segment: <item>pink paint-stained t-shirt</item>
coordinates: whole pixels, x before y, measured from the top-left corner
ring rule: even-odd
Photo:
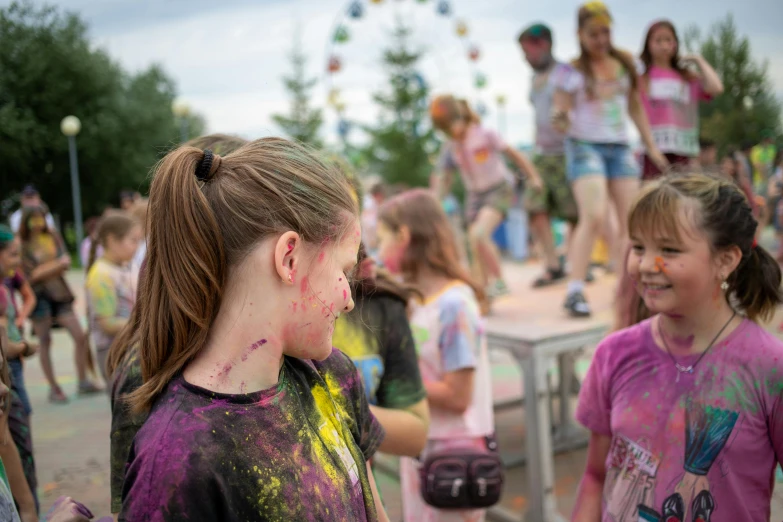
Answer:
[[[464,139],[460,142],[453,140],[449,141],[442,150],[438,166],[443,170],[458,170],[460,174],[464,185],[469,192],[476,193],[481,193],[505,183],[510,183],[512,175],[505,163],[502,153],[509,146],[493,131],[482,127],[476,124],[470,124],[467,129]]]
[[[756,324],[746,319],[722,341],[715,344],[697,364],[698,355],[676,358],[682,366],[695,365],[693,373],[679,373],[669,355],[654,343],[651,327],[657,320],[651,319],[609,336],[598,347],[581,391],[576,416],[579,422],[593,432],[611,437],[611,448],[607,458],[602,513],[602,522],[695,521],[728,522],[766,522],[770,520],[770,505],[775,467],[783,451],[783,343]]]
[[[704,92],[698,80],[685,81],[676,71],[652,66],[640,92],[643,105],[649,121],[654,141],[661,152],[670,153],[691,157],[698,155],[699,149],[699,101],[711,98]]]

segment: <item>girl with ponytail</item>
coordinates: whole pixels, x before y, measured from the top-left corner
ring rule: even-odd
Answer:
[[[87,267],[86,294],[90,336],[97,352],[97,361],[104,380],[109,383],[106,367],[108,352],[114,338],[127,323],[136,298],[137,275],[132,269],[131,264],[143,235],[142,226],[124,211],[112,211],[103,217],[97,226],[96,239],[92,242]],[[102,255],[96,259],[99,246],[102,250]]]
[[[730,180],[699,174],[663,177],[646,186],[631,208],[628,223],[633,247],[626,268],[652,317],[607,337],[598,347],[580,395],[576,418],[592,432],[585,471],[573,520],[635,521],[639,520],[768,521],[775,469],[783,454],[783,343],[765,330],[758,322],[769,320],[781,302],[781,270],[774,258],[754,240],[757,224],[745,194]]]
[[[135,411],[149,410],[149,416],[132,441],[123,488],[120,520],[305,520],[320,516],[335,520],[387,520],[367,464],[383,438],[383,430],[370,412],[357,370],[349,358],[331,347],[335,319],[354,308],[348,279],[355,266],[361,235],[356,204],[344,174],[304,146],[278,138],[266,138],[249,143],[224,157],[186,145],[168,154],[158,167],[150,189],[147,252],[134,315],[115,343],[137,347],[144,384],[127,397]]]

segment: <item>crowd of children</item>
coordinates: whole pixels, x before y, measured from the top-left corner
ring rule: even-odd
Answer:
[[[52,219],[32,187],[24,189],[25,206],[9,227],[0,226],[0,269],[6,277],[0,291],[0,435],[15,444],[0,444],[0,515],[16,522],[37,520],[40,512],[23,360],[38,353],[54,404],[68,402],[51,362],[51,328],[64,327],[73,341],[79,394],[102,392],[91,376],[97,366],[111,401],[111,512],[121,521],[172,520],[389,520],[376,485],[373,466],[377,451],[399,456],[403,514],[405,522],[482,522],[502,491],[503,477],[495,437],[491,376],[484,322],[492,300],[508,292],[492,235],[513,203],[516,169],[525,181],[524,201],[544,260],[544,273],[532,284],[537,289],[569,279],[565,308],[575,318],[592,314],[584,294],[594,240],[602,235],[614,238],[612,257],[619,270],[616,330],[598,346],[581,392],[576,417],[592,434],[573,521],[769,521],[774,471],[783,454],[783,344],[760,326],[782,302],[780,262],[756,242],[767,219],[783,237],[783,160],[770,141],[729,152],[719,162],[698,130],[698,103],[723,91],[718,75],[702,57],[681,57],[676,28],[665,19],[649,26],[639,60],[612,45],[610,12],[602,2],[588,2],[577,10],[580,55],[569,64],[553,58],[551,30],[539,23],[522,31],[518,42],[534,72],[530,99],[536,115],[536,152],[531,160],[484,126],[466,102],[448,94],[436,97],[430,107],[433,125],[447,137],[429,187],[388,195],[377,182],[366,199],[360,183],[342,161],[279,137],[249,141],[225,135],[204,136],[170,151],[156,168],[147,200],[123,193],[121,207],[91,221],[80,253],[86,272],[87,333],[82,329],[65,274],[72,262]],[[94,518],[84,505],[63,497],[45,518],[52,522],[78,522]],[[567,265],[556,254],[550,219],[561,218],[571,225]],[[467,191],[464,222],[448,197],[453,176],[458,173]],[[626,127],[634,123],[645,147],[640,162],[633,156]],[[23,334],[30,319],[38,345]]]

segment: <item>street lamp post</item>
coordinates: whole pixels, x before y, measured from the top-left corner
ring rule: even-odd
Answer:
[[[180,127],[180,135],[181,143],[188,141],[188,117],[190,113],[190,108],[188,104],[182,100],[178,99],[173,102],[172,109],[173,114],[179,119]]]
[[[76,143],[76,135],[80,132],[81,126],[80,120],[76,116],[71,115],[64,117],[61,123],[61,131],[68,138],[72,191],[77,249],[83,240],[83,226],[80,187],[78,168],[78,163]]]

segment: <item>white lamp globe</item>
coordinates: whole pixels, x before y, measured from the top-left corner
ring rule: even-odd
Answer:
[[[81,126],[80,120],[76,116],[71,115],[64,117],[61,123],[61,131],[64,135],[69,136],[76,136],[80,132]]]

